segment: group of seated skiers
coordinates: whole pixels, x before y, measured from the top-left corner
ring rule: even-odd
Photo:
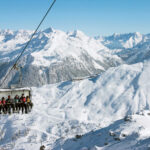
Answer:
[[[7,113],[11,114],[13,111],[13,113],[17,112],[19,113],[21,109],[23,114],[25,110],[25,113],[29,113],[27,112],[31,111],[32,107],[33,107],[33,103],[31,101],[29,96],[27,96],[25,97],[23,93],[21,97],[20,98],[17,94],[14,98],[13,100],[10,95],[9,95],[7,99],[6,100],[3,96],[1,100],[0,98],[0,114],[2,113],[7,114]]]

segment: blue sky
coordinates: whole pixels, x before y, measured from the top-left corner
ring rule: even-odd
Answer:
[[[135,32],[137,31],[143,33],[150,33],[149,29],[150,27],[150,0],[56,0],[56,3],[53,8],[51,12],[46,19],[42,25],[40,29],[42,30],[46,28],[51,27],[65,31],[70,31],[78,29],[83,31],[88,35],[92,36],[103,35],[109,35],[115,33],[122,33]],[[48,8],[52,1],[53,0],[0,0],[0,29],[11,29],[15,30],[20,29],[27,29],[34,30],[38,24]]]

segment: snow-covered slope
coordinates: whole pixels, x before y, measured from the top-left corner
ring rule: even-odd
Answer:
[[[32,88],[33,101],[34,105],[33,110],[30,114],[19,115],[17,114],[9,116],[1,116],[0,124],[2,135],[2,139],[0,142],[1,147],[4,147],[13,150],[17,150],[22,149],[26,150],[31,149],[39,149],[41,141],[46,147],[46,149],[60,150],[61,149],[65,150],[96,149],[118,149],[144,149],[149,147],[150,129],[148,125],[150,121],[149,111],[145,112],[142,111],[150,109],[150,83],[148,82],[150,79],[149,72],[150,74],[150,61],[146,61],[143,63],[139,63],[131,65],[122,65],[118,67],[114,67],[109,69],[103,74],[93,78],[75,82],[64,82],[57,84],[46,85],[39,88]],[[123,118],[127,115],[132,115],[132,120],[131,118],[126,122]],[[110,136],[111,133],[115,133],[115,136]],[[145,113],[142,116],[141,112]]]
[[[90,38],[80,31],[69,32],[67,33],[49,28],[38,33],[34,39],[21,60],[20,64],[24,66],[23,73],[23,81],[24,85],[38,85],[57,82],[64,80],[69,81],[37,87],[32,87],[32,94],[34,106],[31,114],[26,114],[0,115],[0,149],[17,150],[30,150],[39,149],[41,142],[46,146],[46,150],[89,150],[112,149],[150,149],[150,144],[149,140],[150,136],[150,130],[149,126],[150,120],[150,82],[149,84],[150,76],[150,35],[142,35],[138,33],[134,33],[121,35],[114,35],[110,37]],[[4,76],[7,70],[11,65],[28,40],[32,31],[16,31],[4,30],[0,32],[0,69],[1,67],[0,78]],[[18,74],[14,71],[9,77],[6,84],[16,83]],[[71,79],[77,77],[83,77],[99,73],[101,74],[92,78],[72,82]],[[124,120],[125,116],[129,117]]]

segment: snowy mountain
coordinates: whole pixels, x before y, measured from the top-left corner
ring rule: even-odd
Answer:
[[[40,86],[46,84],[54,83],[71,80],[75,78],[81,78],[87,76],[92,76],[98,74],[107,70],[108,68],[118,66],[121,64],[133,64],[149,58],[150,52],[150,34],[144,35],[137,32],[136,33],[122,34],[113,34],[112,36],[92,38],[87,36],[82,31],[65,32],[57,30],[50,28],[46,29],[46,30],[38,32],[30,44],[22,58],[18,64],[23,67],[22,72],[23,76],[23,80],[22,82],[23,86]],[[8,71],[17,57],[23,49],[26,43],[29,39],[33,31],[17,30],[19,31],[5,30],[0,30],[0,68],[1,70],[0,75],[0,79],[2,79]],[[19,74],[18,71],[13,71],[13,72],[6,81],[5,86],[18,83]]]
[[[121,34],[117,34],[107,37],[90,38],[80,31],[69,32],[67,33],[50,28],[43,31],[38,32],[21,60],[20,64],[24,66],[23,73],[23,81],[24,85],[40,85],[50,83],[55,83],[38,87],[32,87],[32,100],[34,104],[32,112],[28,114],[24,114],[0,115],[0,149],[15,150],[30,150],[39,149],[41,143],[46,146],[46,150],[106,150],[104,149],[112,150],[117,149],[121,150],[128,149],[145,150],[150,148],[150,129],[149,125],[150,121],[150,82],[149,84],[150,76],[150,34],[144,35],[137,33]],[[2,78],[8,69],[21,51],[23,47],[28,40],[32,31],[18,31],[2,30],[0,33],[0,66],[1,70],[0,74]],[[14,71],[8,79],[6,84],[16,83],[17,79],[18,73]],[[76,80],[70,80],[77,77],[82,77],[86,79],[80,81]],[[94,77],[85,77],[99,73]],[[64,82],[56,83],[63,80],[69,80]]]
[[[85,35],[84,33],[80,31],[68,32],[66,33],[62,31],[51,29],[53,28],[49,28],[45,30],[38,32],[27,49],[24,55],[20,61],[20,65],[23,66],[23,86],[39,86],[44,84],[55,83],[57,82],[71,80],[75,78],[80,77],[88,76],[98,74],[106,70],[110,67],[115,66],[122,64],[122,60],[118,56],[114,54],[112,55],[108,48],[98,41]],[[30,36],[33,31],[24,31],[22,30],[18,31],[4,30],[0,30],[0,45],[1,43],[0,52],[0,69],[1,67],[0,79],[2,79],[24,47]],[[8,85],[16,83],[18,79],[18,72],[14,71],[9,77],[5,84]]]
[[[150,36],[149,34],[143,35],[138,32],[134,32],[136,33],[120,34],[113,34],[112,36],[104,37],[98,37],[94,38],[96,39],[105,46],[111,50],[111,53],[116,55],[120,57],[120,58],[123,62],[128,64],[132,64],[136,63],[141,62],[150,58]]]
[[[95,38],[98,39],[107,47],[111,49],[123,49],[132,48],[138,44],[146,39],[146,36],[139,33],[140,32],[135,32],[135,33],[119,34],[116,33],[111,36],[104,37],[100,38],[99,37]]]

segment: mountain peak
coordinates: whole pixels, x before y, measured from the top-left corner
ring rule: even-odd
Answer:
[[[80,36],[85,36],[85,35],[82,31],[78,30],[74,30],[73,35],[77,36],[75,37]]]
[[[54,31],[55,30],[51,27],[48,28],[42,31],[45,33],[50,33]]]
[[[0,31],[1,32],[5,34],[7,33],[8,34],[13,34],[15,32],[9,29],[3,29],[1,30]]]
[[[80,39],[87,37],[82,31],[78,30],[74,30],[73,32],[68,32],[68,35],[75,38],[82,38]]]
[[[134,32],[135,36],[138,36],[139,37],[143,35],[139,32],[135,32],[135,34]]]
[[[111,36],[116,37],[122,35],[119,33],[115,33]]]

